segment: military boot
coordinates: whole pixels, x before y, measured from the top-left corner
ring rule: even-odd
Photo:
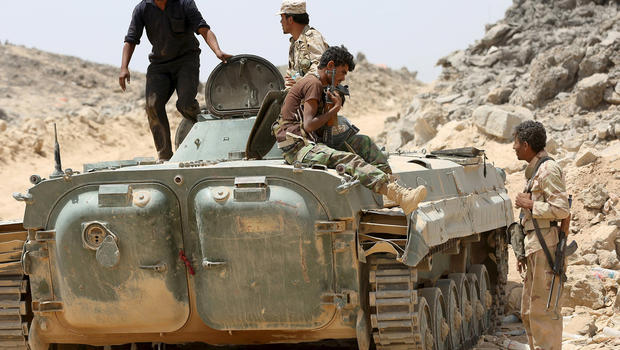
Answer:
[[[420,202],[425,199],[427,192],[426,188],[422,185],[415,188],[406,187],[398,185],[396,182],[391,182],[380,188],[380,193],[385,195],[389,200],[398,204],[403,210],[408,217],[414,210],[416,210]]]

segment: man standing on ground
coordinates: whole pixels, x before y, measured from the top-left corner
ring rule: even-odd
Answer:
[[[562,338],[562,316],[555,320],[553,310],[546,310],[546,302],[550,291],[553,272],[537,236],[534,220],[537,222],[541,235],[553,259],[558,241],[558,221],[568,217],[570,213],[567,192],[562,170],[558,164],[550,158],[544,148],[546,144],[546,132],[541,122],[527,121],[516,126],[513,148],[519,160],[524,160],[529,163],[525,171],[527,182],[526,190],[516,196],[515,205],[521,209],[521,221],[525,234],[525,247],[526,263],[518,263],[519,273],[525,268],[525,274],[521,310],[521,314],[531,350],[560,350]],[[558,291],[556,282],[553,298]]]
[[[283,155],[287,163],[292,164],[296,162],[315,164],[321,164],[333,169],[340,164],[345,165],[345,172],[358,178],[361,184],[375,192],[385,195],[391,200],[401,206],[406,215],[411,214],[425,197],[427,192],[424,185],[414,189],[401,186],[391,180],[390,176],[376,167],[366,162],[359,156],[354,153],[339,151],[316,142],[317,138],[315,132],[331,119],[336,117],[341,107],[342,101],[338,93],[328,91],[329,97],[335,103],[328,109],[324,109],[323,89],[334,80],[336,85],[344,81],[347,73],[355,68],[353,57],[343,46],[339,47],[331,46],[323,54],[318,65],[316,74],[308,74],[294,85],[285,98],[275,132],[279,148],[283,151]]]
[[[200,109],[196,98],[199,81],[199,43],[193,33],[200,34],[217,57],[224,62],[232,56],[221,51],[216,37],[202,16],[193,0],[143,0],[135,7],[123,48],[119,84],[124,92],[126,88],[126,82],[130,83],[130,73],[128,67],[136,45],[140,43],[144,28],[146,28],[147,36],[152,46],[152,51],[149,55],[150,64],[147,71],[146,84],[146,111],[157,151],[159,160],[169,160],[172,155],[172,147],[170,137],[170,129],[165,106],[176,89],[178,97],[176,107],[183,117],[195,122]]]
[[[316,74],[319,61],[322,54],[329,47],[320,32],[309,26],[309,17],[306,11],[306,0],[283,0],[280,12],[282,29],[284,34],[291,34],[290,42],[288,68],[285,78],[287,87],[290,88],[297,81],[308,74]]]

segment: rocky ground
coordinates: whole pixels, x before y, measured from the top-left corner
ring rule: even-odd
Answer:
[[[517,161],[511,148],[512,128],[524,119],[537,119],[548,128],[548,152],[563,166],[569,191],[573,196],[571,235],[579,244],[579,252],[569,258],[568,279],[563,296],[564,349],[620,348],[620,262],[618,258],[620,249],[620,2],[612,0],[563,0],[549,1],[515,0],[504,19],[488,26],[484,37],[467,48],[438,59],[443,71],[439,79],[427,86],[418,81],[414,72],[390,69],[369,63],[359,53],[357,68],[348,77],[352,95],[342,111],[365,133],[374,137],[390,151],[425,149],[429,151],[471,145],[485,150],[490,160],[507,171],[507,186],[512,198],[523,189],[525,163]],[[132,83],[124,94],[118,86],[118,68],[5,43],[0,45],[0,162],[0,220],[20,219],[24,207],[10,198],[11,192],[24,192],[29,186],[28,177],[35,173],[47,177],[53,170],[53,123],[57,125],[64,166],[80,170],[82,163],[156,155],[144,113],[144,74],[132,72]],[[482,339],[476,348],[518,348],[517,343],[526,343],[518,316],[521,280],[511,259],[510,276],[510,301],[507,312],[517,319],[506,319],[502,332]],[[168,110],[173,130],[182,117],[175,110],[173,97]],[[201,91],[197,99],[204,105],[204,97]]]
[[[620,5],[618,1],[586,0],[537,1],[515,0],[503,20],[487,26],[485,36],[466,49],[454,52],[438,61],[443,68],[440,78],[414,96],[409,106],[394,117],[388,119],[379,140],[391,151],[425,149],[429,151],[465,145],[473,145],[486,151],[489,158],[508,172],[507,186],[512,198],[524,188],[524,162],[518,162],[511,148],[512,132],[515,125],[526,119],[539,120],[546,126],[548,134],[548,151],[563,166],[569,191],[573,196],[573,219],[570,230],[579,247],[577,253],[570,257],[563,300],[565,320],[564,349],[583,348],[587,349],[620,347],[620,299],[618,291],[619,272],[620,177]],[[521,279],[511,266],[511,312],[517,312],[520,301]],[[480,347],[501,345],[505,339],[491,337],[480,343]]]

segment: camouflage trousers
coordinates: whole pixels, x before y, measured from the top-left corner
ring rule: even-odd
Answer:
[[[550,290],[553,273],[549,265],[543,250],[541,249],[527,256],[527,266],[523,289],[521,309],[521,314],[523,322],[528,338],[530,349],[535,350],[543,349],[546,350],[560,350],[562,343],[562,331],[563,327],[561,314],[558,320],[553,320],[554,313],[551,305],[550,309],[546,311],[546,306],[548,295]],[[557,276],[551,301],[554,302],[558,288],[558,278]],[[548,247],[550,252],[555,252],[556,245],[552,245]],[[562,309],[560,304],[557,309]]]
[[[361,157],[366,162],[376,167],[385,173],[392,174],[392,171],[388,163],[387,158],[385,155],[367,135],[356,134],[351,136],[341,145],[335,148],[336,150],[355,153]]]
[[[361,184],[377,193],[382,185],[389,182],[389,175],[373,165],[366,162],[363,158],[356,154],[349,152],[340,151],[319,143],[320,144],[313,144],[297,147],[283,154],[286,162],[293,165],[296,161],[307,164],[319,164],[327,166],[328,168],[335,169],[337,165],[342,164],[345,166],[345,172],[350,175],[358,178]]]

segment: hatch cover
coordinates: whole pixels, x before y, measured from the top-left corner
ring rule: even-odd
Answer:
[[[284,80],[281,74],[275,66],[265,59],[258,56],[245,54],[231,57],[226,63],[220,63],[211,73],[205,87],[205,100],[209,113],[216,117],[224,118],[236,116],[252,116],[257,113],[264,98],[270,90],[284,90]]]

